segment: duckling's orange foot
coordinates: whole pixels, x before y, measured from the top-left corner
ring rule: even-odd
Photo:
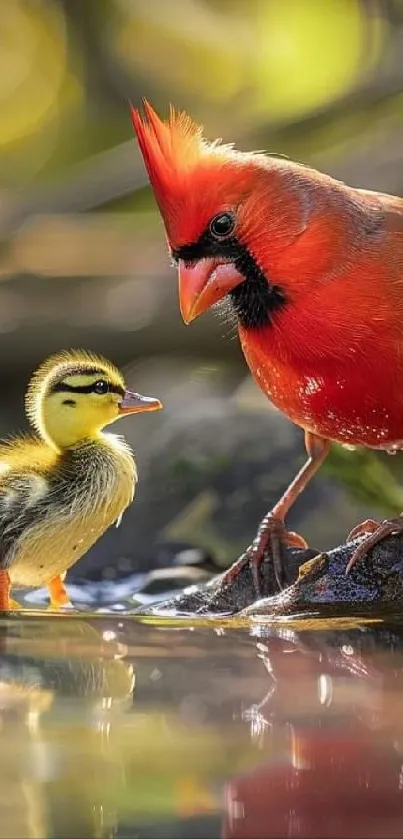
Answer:
[[[70,606],[72,605],[70,600],[66,589],[62,580],[60,576],[57,576],[50,581],[47,586],[49,591],[50,597],[50,604],[53,609],[58,609],[64,606]]]
[[[378,522],[372,519],[368,519],[355,527],[350,533],[347,538],[348,543],[361,536],[366,536],[354,551],[348,562],[345,573],[348,574],[355,565],[364,558],[371,549],[378,544],[389,535],[397,535],[403,533],[403,516],[381,522]]]
[[[22,610],[24,607],[17,601],[12,598],[9,598],[9,605],[8,609],[9,611]]]
[[[4,568],[0,568],[0,612],[12,612],[23,608],[20,603],[10,597],[10,591],[11,585],[9,573]]]
[[[1,607],[0,612],[4,611],[8,612],[19,611],[23,610],[24,607],[17,601],[10,597],[9,597],[5,605]]]
[[[224,584],[231,584],[245,564],[250,564],[255,592],[258,599],[264,595],[261,584],[261,567],[266,555],[269,554],[272,560],[275,578],[280,591],[284,588],[284,581],[282,547],[290,547],[306,549],[308,546],[305,540],[297,533],[286,530],[282,520],[270,513],[265,516],[260,525],[256,536],[253,542],[241,557],[225,573],[221,579]]]
[[[10,579],[8,572],[4,569],[0,569],[0,612],[5,611],[9,611],[20,610],[23,608],[17,601],[13,600],[10,596],[10,590],[11,586]]]

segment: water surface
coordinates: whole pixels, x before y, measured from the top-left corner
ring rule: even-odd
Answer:
[[[170,837],[177,839],[258,839],[268,837],[399,837],[403,834],[403,627],[395,617],[377,621],[320,620],[316,618],[272,623],[259,620],[243,625],[234,621],[159,621],[110,614],[50,616],[39,612],[1,620],[0,707],[0,837]]]

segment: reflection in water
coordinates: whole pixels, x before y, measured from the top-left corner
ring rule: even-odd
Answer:
[[[255,706],[255,713],[247,712],[251,725],[251,736],[266,755],[252,770],[230,780],[226,787],[226,813],[222,839],[266,839],[270,837],[311,837],[315,839],[331,837],[401,837],[403,829],[403,772],[401,748],[402,723],[399,719],[397,728],[391,721],[399,714],[401,679],[401,652],[396,650],[390,657],[377,642],[376,632],[362,629],[349,633],[290,633],[273,635],[258,647],[273,682],[272,688],[262,706]],[[282,746],[276,758],[262,741],[265,728],[280,739]]]
[[[0,838],[25,837],[75,836],[79,837],[110,836],[117,816],[109,799],[108,786],[122,782],[120,758],[110,750],[108,740],[112,721],[131,702],[134,683],[133,668],[121,660],[125,653],[125,647],[113,641],[113,633],[108,633],[105,641],[100,633],[84,622],[60,616],[61,620],[3,620],[0,626],[1,657],[0,662],[0,736],[2,760],[0,795]]]
[[[38,729],[38,721],[41,713],[49,707],[52,701],[52,693],[31,682],[27,673],[26,683],[0,681],[0,728],[1,746],[0,791],[0,839],[18,839],[18,837],[41,837],[45,835],[46,809],[44,794],[36,775],[41,774],[44,755],[42,742]],[[2,679],[7,675],[2,671]]]
[[[104,614],[82,620],[72,616],[25,616],[0,622],[0,745],[2,757],[0,796],[0,837],[171,837],[175,839],[267,839],[271,837],[355,837],[400,837],[403,833],[403,717],[401,713],[403,678],[403,629],[394,621],[351,625],[335,621],[302,620],[269,626],[255,621],[246,627],[235,623],[139,620]]]

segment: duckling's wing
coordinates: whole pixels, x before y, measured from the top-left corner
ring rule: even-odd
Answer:
[[[50,491],[50,487],[47,476],[47,470],[51,464],[50,457],[54,457],[50,449],[50,454],[34,439],[26,438],[8,442],[0,446],[0,567],[6,567],[12,556],[13,549],[21,535],[35,523],[43,512],[44,502]]]
[[[1,485],[3,477],[9,475],[11,471],[22,475],[34,471],[46,473],[54,464],[58,457],[57,452],[37,438],[31,435],[23,436],[22,435],[1,442],[0,447],[0,485]]]

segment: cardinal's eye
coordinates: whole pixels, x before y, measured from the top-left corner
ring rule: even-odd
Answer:
[[[221,239],[229,237],[234,231],[236,221],[235,214],[228,212],[222,212],[214,217],[211,221],[209,226],[210,232],[216,239]]]
[[[95,393],[100,394],[104,394],[108,392],[109,390],[109,385],[107,381],[103,380],[98,380],[98,381],[94,383],[93,388],[92,388]]]

